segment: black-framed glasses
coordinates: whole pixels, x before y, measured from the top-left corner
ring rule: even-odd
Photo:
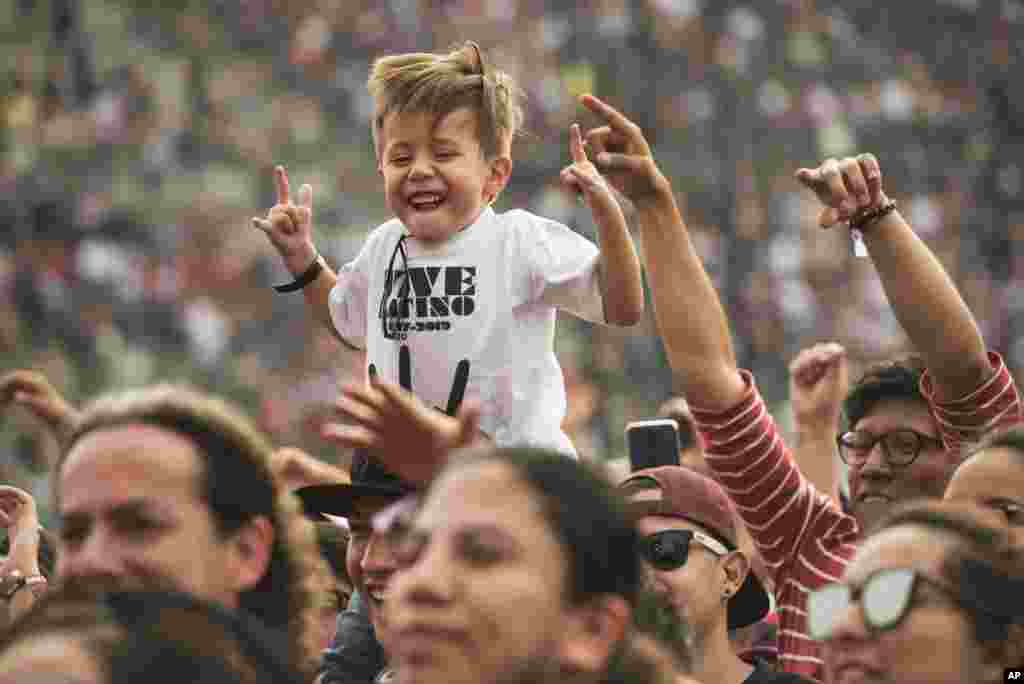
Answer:
[[[808,633],[814,640],[826,640],[832,637],[838,624],[852,603],[860,603],[865,625],[873,632],[887,631],[896,628],[910,611],[915,590],[920,583],[930,584],[955,599],[955,593],[943,583],[912,568],[885,568],[872,573],[861,585],[838,583],[825,586],[810,593],[807,600]]]
[[[720,557],[729,554],[729,549],[716,539],[695,530],[672,529],[658,532],[641,538],[639,544],[639,552],[642,558],[657,570],[665,572],[673,571],[685,565],[688,559],[689,551],[692,542],[696,541],[715,555]]]
[[[942,447],[941,440],[910,429],[897,429],[878,435],[863,430],[851,431],[840,434],[837,439],[840,456],[844,463],[853,467],[860,467],[865,464],[875,444],[881,441],[884,458],[889,466],[904,467],[914,462],[924,447]]]

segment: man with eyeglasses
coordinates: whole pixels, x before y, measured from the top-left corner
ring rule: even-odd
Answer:
[[[769,612],[769,595],[757,574],[752,571],[750,555],[739,548],[738,521],[726,495],[716,482],[689,468],[678,466],[665,466],[637,471],[619,485],[629,509],[636,517],[641,538],[639,547],[647,586],[671,605],[692,628],[695,678],[699,681],[727,684],[798,683],[809,681],[795,674],[776,672],[760,665],[750,665],[737,655],[729,638],[729,631],[755,624]]]
[[[818,222],[824,227],[849,223],[851,238],[871,259],[896,316],[925,363],[919,370],[893,365],[892,373],[871,373],[856,385],[846,406],[852,433],[843,438],[843,457],[850,462],[850,512],[842,510],[833,498],[816,490],[795,465],[749,373],[739,369],[724,311],[663,179],[654,185],[661,189],[641,203],[638,213],[641,242],[659,246],[644,255],[657,324],[680,392],[687,397],[706,446],[706,460],[718,481],[732,498],[755,541],[774,583],[778,607],[780,662],[785,669],[819,679],[823,678],[820,644],[807,635],[806,593],[840,579],[861,538],[861,529],[895,502],[920,496],[940,496],[963,445],[995,427],[1022,419],[1020,397],[1000,356],[988,353],[977,325],[939,261],[913,231],[883,191],[879,163],[870,153],[840,160],[830,159],[816,168],[798,170],[797,180],[815,193],[822,206]],[[642,149],[619,160],[621,173],[650,174],[653,164]]]

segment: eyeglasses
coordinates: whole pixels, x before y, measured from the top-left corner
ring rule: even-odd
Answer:
[[[910,568],[888,568],[874,572],[859,587],[841,583],[828,585],[810,593],[807,600],[808,631],[812,639],[826,640],[832,637],[842,617],[852,603],[860,603],[864,621],[871,631],[878,632],[894,629],[908,614],[915,590],[919,583],[927,583],[938,588],[948,595],[953,595],[953,591],[942,583]]]
[[[891,466],[904,467],[912,464],[925,446],[942,447],[942,442],[938,439],[931,437],[910,429],[899,429],[877,435],[862,430],[846,432],[837,437],[840,456],[844,463],[853,467],[860,467],[864,465],[876,443],[881,442],[884,457],[887,464]]]
[[[723,544],[709,536],[697,531],[673,529],[661,531],[641,538],[639,545],[639,552],[642,558],[652,565],[657,570],[666,572],[675,570],[685,565],[688,559],[691,542],[696,541],[718,557],[728,555],[729,551]]]

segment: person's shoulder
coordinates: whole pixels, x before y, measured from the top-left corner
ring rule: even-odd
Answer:
[[[393,218],[378,225],[369,232],[364,241],[362,249],[364,253],[368,253],[385,248],[390,244],[393,248],[393,242],[404,232],[404,228],[401,222],[397,218]]]
[[[553,240],[561,242],[569,235],[573,233],[572,229],[556,220],[539,215],[524,209],[512,209],[496,215],[496,229],[507,238],[525,244],[546,244]]]
[[[544,217],[522,208],[515,208],[499,213],[495,211],[496,223],[504,228],[513,229],[535,229],[553,225],[558,226],[563,225],[554,220]]]
[[[399,218],[392,218],[376,226],[368,235],[367,241],[383,239],[393,235],[399,235],[405,230]]]

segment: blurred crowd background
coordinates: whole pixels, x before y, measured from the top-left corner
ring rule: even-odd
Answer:
[[[0,107],[0,370],[27,365],[42,370],[75,402],[102,390],[164,379],[186,380],[228,395],[249,408],[275,440],[337,461],[315,434],[344,370],[335,341],[306,320],[301,296],[274,294],[269,285],[290,280],[263,236],[248,221],[274,203],[272,165],[286,163],[293,183],[312,183],[319,247],[335,267],[353,257],[369,230],[388,218],[370,144],[365,76],[374,57],[397,51],[440,51],[470,37],[483,45],[494,63],[516,75],[528,98],[527,134],[516,143],[514,176],[499,205],[527,208],[594,236],[588,212],[560,192],[556,175],[568,159],[567,130],[574,120],[590,126],[574,96],[590,90],[618,106],[642,126],[679,194],[694,236],[729,308],[741,364],[753,370],[768,401],[785,423],[788,362],[800,348],[825,339],[843,342],[851,354],[853,378],[864,363],[906,348],[869,261],[853,257],[847,234],[815,227],[816,203],[791,180],[794,170],[830,158],[870,150],[880,158],[887,190],[945,263],[983,327],[987,340],[1019,372],[1024,363],[1024,92],[1013,80],[1024,41],[1024,4],[1019,0],[595,0],[587,2],[524,0],[0,0],[0,43],[5,71]],[[649,315],[635,330],[613,330],[562,319],[557,347],[570,393],[567,427],[584,456],[600,460],[621,455],[624,422],[649,415],[671,391],[671,379]],[[25,415],[10,415],[0,427],[1,480],[43,487],[40,473],[55,449]]]

